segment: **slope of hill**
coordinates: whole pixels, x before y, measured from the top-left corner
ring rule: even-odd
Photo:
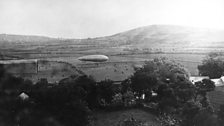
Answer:
[[[110,36],[96,38],[92,38],[79,40],[74,40],[72,41],[88,44],[96,44],[108,46],[133,45],[131,46],[149,47],[153,46],[154,47],[158,47],[163,45],[170,46],[174,46],[172,45],[183,47],[183,46],[204,47],[217,46],[218,48],[221,44],[223,48],[223,46],[221,42],[224,42],[224,31],[220,30],[209,29],[203,28],[199,28],[183,26],[167,25],[149,25],[151,26],[147,26],[138,28],[124,32],[120,33]]]
[[[180,47],[186,46],[201,47],[205,47],[214,46],[214,43],[219,44],[223,44],[220,42],[224,42],[224,31],[218,30],[207,29],[191,27],[178,26],[168,25],[152,25],[150,26],[142,27],[114,35],[109,37],[111,39],[119,41],[126,41],[128,45],[129,44],[137,46],[143,46],[141,47],[148,46],[146,47],[155,46],[159,46],[163,45],[172,46],[182,46]]]
[[[68,47],[72,48],[81,47],[85,47],[89,49],[98,49],[95,47],[115,47],[126,46],[130,47],[149,48],[172,47],[182,47],[201,48],[205,48],[224,47],[224,31],[200,28],[188,27],[183,26],[167,25],[152,25],[138,28],[110,36],[100,37],[96,38],[80,39],[60,39],[38,36],[28,36],[14,35],[0,34],[0,46],[4,42],[16,43],[29,42],[24,45],[20,44],[20,48],[24,47],[24,48],[30,45],[46,45],[40,49],[44,50],[52,50],[50,51],[61,49],[62,53],[64,48]],[[7,43],[4,43],[4,46],[7,46]]]
[[[0,34],[0,42],[10,42],[14,43],[23,42],[31,42],[29,43],[36,42],[46,42],[56,40],[58,39],[54,38],[53,38],[41,36],[27,35],[21,35],[5,34]]]

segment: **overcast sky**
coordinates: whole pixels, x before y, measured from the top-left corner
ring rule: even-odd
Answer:
[[[155,24],[164,24],[185,25],[201,27],[224,29],[224,0],[0,0],[0,33],[15,34],[37,35],[41,35],[53,37],[76,38],[82,38],[104,36],[109,35],[139,27]]]

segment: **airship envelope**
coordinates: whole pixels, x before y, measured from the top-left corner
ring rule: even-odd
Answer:
[[[109,58],[107,56],[103,55],[86,55],[88,56],[79,57],[78,60],[82,61],[86,61],[97,62],[104,62],[108,60]]]

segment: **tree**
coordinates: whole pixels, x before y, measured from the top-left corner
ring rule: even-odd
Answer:
[[[131,85],[131,81],[129,77],[127,80],[126,78],[123,82],[122,80],[121,87],[121,93],[123,94],[127,92],[127,91],[131,91],[132,90]]]
[[[32,90],[30,94],[29,94],[31,99],[32,99],[39,110],[42,111],[49,113],[49,115],[53,116],[53,119],[55,119],[63,125],[69,126],[71,125],[84,126],[88,124],[88,122],[90,111],[86,102],[86,97],[88,94],[88,90],[81,86],[83,81],[83,84],[83,85],[89,81],[85,81],[87,78],[81,76],[79,77],[72,78],[72,77],[62,81],[61,80],[59,84],[52,85],[48,84],[47,85],[45,81],[41,81],[34,85]]]
[[[111,104],[113,99],[113,96],[116,94],[114,88],[113,81],[111,80],[105,80],[103,81],[102,81],[97,84],[98,96],[99,100],[101,101],[105,101],[105,104]]]
[[[180,114],[183,107],[187,102],[191,101],[195,102],[196,91],[196,87],[190,82],[189,77],[190,75],[188,71],[181,65],[177,63],[166,58],[158,58],[151,61],[147,61],[142,68],[138,69],[136,69],[134,74],[133,75],[130,79],[131,87],[134,92],[135,95],[136,93],[139,97],[143,94],[147,95],[146,96],[145,99],[149,101],[153,100],[153,101],[158,103],[158,108],[159,112],[173,114]],[[156,93],[157,95],[152,97],[152,92]],[[126,83],[126,87],[128,87],[128,83]]]
[[[207,93],[207,92],[212,91],[215,89],[215,85],[214,82],[209,79],[204,79],[201,81],[199,81],[195,83],[195,86],[197,90],[197,95],[202,95],[200,96],[205,97]]]
[[[182,123],[183,126],[188,126],[192,125],[193,120],[192,120],[194,117],[202,108],[201,104],[199,102],[189,101],[187,102],[183,105],[183,107],[181,112],[182,120],[183,120]]]
[[[92,89],[90,87],[93,82],[90,78],[83,76],[78,77],[64,81],[59,81],[62,83],[56,84],[52,84],[48,83],[46,79],[42,79],[34,85],[33,85],[31,81],[16,77],[9,74],[5,74],[0,80],[0,125],[6,126],[10,125],[17,125],[28,126],[32,125],[37,126],[69,126],[73,125],[80,126],[85,126],[89,123],[89,119],[91,112],[86,101],[88,96]],[[29,97],[26,101],[19,98],[19,93],[25,92]]]
[[[215,89],[215,85],[214,82],[209,79],[202,79],[204,80],[195,83],[196,88],[201,92],[205,92],[212,91]]]
[[[76,79],[76,83],[79,85],[76,85],[84,89],[86,94],[85,98],[83,99],[88,103],[88,107],[91,109],[97,108],[99,105],[97,98],[98,97],[97,86],[96,81],[90,76],[85,75],[81,76]]]
[[[215,89],[215,85],[214,82],[209,79],[202,79],[204,80],[195,83],[195,85],[197,92],[196,97],[200,99],[196,99],[200,101],[203,107],[209,107],[210,105],[210,103],[207,97],[207,92],[212,91]]]
[[[156,92],[157,92],[157,100],[159,104],[159,109],[162,111],[169,113],[176,113],[176,109],[177,111],[177,113],[179,113],[178,110],[182,108],[184,104],[190,101],[193,101],[196,94],[196,91],[194,85],[191,85],[193,84],[189,82],[191,81],[181,81],[183,82],[168,84],[161,84]]]
[[[53,125],[57,126],[61,126],[60,123],[55,123],[57,122],[53,119],[49,119],[52,118],[48,113],[40,110],[33,104],[33,100],[31,99],[24,100],[19,98],[19,94],[23,93],[21,92],[30,93],[33,85],[31,81],[22,79],[23,78],[15,77],[13,76],[4,72],[1,74],[3,75],[0,80],[0,125],[6,126],[11,125],[20,125],[27,126],[32,125],[37,126],[41,125],[46,126],[46,125],[53,126]],[[35,124],[32,123],[35,122]]]
[[[224,61],[220,58],[220,54],[212,54],[214,53],[210,54],[203,60],[201,65],[198,65],[199,74],[203,76],[209,76],[211,78],[220,78],[224,73]]]
[[[177,90],[178,88],[179,92],[185,87],[189,89],[192,85],[189,81],[189,73],[184,67],[177,63],[166,58],[159,58],[151,61],[147,61],[143,67],[144,68],[137,69],[132,77],[130,78],[131,82],[131,86],[134,92],[136,92],[140,97],[144,92],[144,94],[148,94],[149,99],[152,91],[156,92],[157,93],[159,98],[166,97],[170,96],[171,97],[177,94]],[[186,92],[186,90],[181,92]]]
[[[0,81],[2,79],[5,73],[5,70],[2,64],[0,64]]]
[[[138,71],[137,70],[131,78],[131,86],[133,90],[133,91],[137,93],[137,96],[141,97],[144,93],[145,94],[151,93],[151,92],[153,88],[157,83],[157,79],[155,75],[154,74],[147,71],[141,70]]]

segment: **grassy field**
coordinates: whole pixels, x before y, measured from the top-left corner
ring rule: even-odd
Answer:
[[[178,63],[179,63],[185,67],[191,74],[192,75],[198,75],[198,71],[197,67],[202,61],[204,57],[205,59],[206,55],[204,54],[199,54],[183,53],[168,53],[166,54],[147,54],[131,55],[125,55],[124,59],[125,58],[129,59],[128,58],[132,60],[143,60],[148,59],[148,60],[161,57],[166,57],[177,62]]]
[[[14,67],[13,67],[11,71],[7,71],[17,76],[22,77],[22,78],[32,80],[33,83],[35,83],[40,80],[40,79],[45,78],[51,83],[57,82],[72,75],[79,75],[83,74],[82,72],[77,69],[77,68],[70,64],[65,62],[47,61],[43,61],[41,60],[36,63],[38,64],[30,64],[26,63],[22,64],[13,64]]]
[[[139,66],[143,65],[145,60],[151,60],[155,58],[164,57],[166,57],[179,63],[185,67],[191,74],[192,76],[197,75],[198,75],[198,71],[197,67],[201,62],[206,55],[207,54],[201,54],[195,53],[197,54],[189,53],[171,53],[143,54],[123,54],[123,55],[118,52],[122,50],[117,50],[116,54],[109,51],[105,52],[109,58],[110,59],[106,62],[101,63],[83,62],[78,60],[77,58],[81,56],[84,56],[88,54],[88,51],[84,53],[78,52],[74,55],[73,52],[67,53],[64,52],[59,54],[55,53],[50,53],[52,54],[46,53],[27,53],[27,55],[29,55],[28,59],[30,58],[29,57],[51,61],[58,61],[68,63],[76,67],[88,75],[90,75],[94,77],[96,81],[102,81],[100,80],[110,79],[116,81],[121,81],[127,78],[133,74],[134,70],[134,66]],[[47,79],[52,80],[52,78],[60,78],[67,77],[67,73],[65,76],[62,71],[61,73],[63,74],[58,74],[56,75],[61,75],[63,77],[55,76],[53,75],[55,74],[47,74],[43,73],[42,77],[49,78]],[[59,70],[59,72],[61,68],[60,64],[57,69],[56,66],[57,68],[57,64],[54,68]],[[48,73],[53,69],[49,68]],[[69,72],[67,72],[71,74],[73,73]],[[19,52],[18,55],[20,55]],[[54,73],[55,69],[53,72]]]
[[[192,76],[197,75],[198,75],[198,71],[197,67],[201,62],[206,55],[204,54],[186,54],[184,53],[180,54],[176,53],[176,54],[172,53],[169,53],[165,54],[143,54],[117,55],[113,55],[109,56],[109,60],[106,62],[101,63],[83,62],[76,59],[80,56],[76,55],[69,57],[64,57],[44,58],[51,61],[60,61],[67,62],[73,65],[88,75],[92,76],[98,81],[109,79],[116,81],[120,81],[125,79],[133,74],[134,70],[134,66],[139,66],[143,65],[145,60],[151,60],[155,58],[162,57],[166,57],[179,63],[185,67],[191,74]]]
[[[95,119],[94,126],[116,126],[124,120],[133,117],[133,118],[141,121],[144,122],[144,126],[161,126],[159,122],[157,121],[155,116],[149,113],[139,109],[132,109],[130,110],[123,110],[119,111],[107,112],[102,111],[94,112]]]
[[[218,110],[221,104],[222,106],[224,103],[224,98],[223,100],[224,94],[224,92],[222,91],[213,91],[208,93],[208,97],[210,101],[212,106],[213,106],[215,110]]]

